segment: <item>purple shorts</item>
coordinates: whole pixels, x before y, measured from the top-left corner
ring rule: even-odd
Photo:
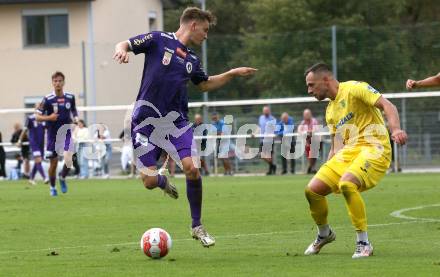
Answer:
[[[156,166],[163,150],[164,151],[170,154],[171,158],[183,160],[183,158],[190,157],[197,152],[193,149],[192,151],[193,137],[193,131],[191,127],[176,138],[172,135],[168,135],[167,138],[163,138],[158,140],[152,138],[154,128],[150,125],[135,131],[136,125],[132,124],[131,130],[132,140],[135,156],[137,159],[138,167],[147,167]],[[184,128],[190,123],[184,122],[176,125],[178,129]]]
[[[42,142],[38,142],[30,141],[30,146],[32,153],[32,155],[34,158],[39,157],[43,157],[44,155],[44,141]]]
[[[69,151],[73,152],[74,150],[74,145],[71,134],[71,130],[67,130],[65,136],[59,136],[59,138],[57,141],[57,132],[47,132],[47,136],[46,157],[49,158],[56,158],[57,156],[65,151]]]

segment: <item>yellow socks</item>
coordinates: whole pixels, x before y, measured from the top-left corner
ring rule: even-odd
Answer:
[[[345,198],[347,208],[352,222],[357,232],[363,232],[367,231],[367,223],[365,205],[356,184],[348,181],[340,181],[338,185],[340,190]]]
[[[328,206],[327,200],[325,196],[319,195],[312,191],[307,187],[305,190],[305,195],[309,203],[311,214],[314,220],[317,225],[322,225],[327,224]]]

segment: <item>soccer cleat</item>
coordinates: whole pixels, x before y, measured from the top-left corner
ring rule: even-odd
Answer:
[[[171,198],[176,199],[178,198],[178,192],[176,186],[171,183],[170,184],[169,178],[170,178],[168,170],[164,168],[161,168],[158,173],[158,174],[166,177],[166,184],[164,190],[163,188],[164,193],[169,195]]]
[[[57,195],[57,190],[56,189],[51,187],[50,190],[50,195],[53,196],[57,196],[58,194]]]
[[[371,243],[367,242],[360,241],[356,243],[356,248],[354,253],[352,257],[354,259],[368,257],[373,255],[373,247]]]
[[[62,193],[67,193],[68,190],[67,185],[65,179],[60,177],[59,179],[60,183],[60,185]]]
[[[34,180],[30,179],[28,180],[30,181],[28,181],[30,185],[35,186],[37,184]]]
[[[49,178],[47,178],[44,180],[44,184],[49,184],[50,181]]]
[[[323,246],[334,241],[336,239],[336,235],[330,228],[330,232],[328,236],[326,237],[322,237],[318,235],[314,242],[311,244],[309,246],[305,251],[304,254],[307,255],[313,255],[318,254]]]
[[[204,229],[203,225],[200,225],[193,228],[192,227],[191,233],[193,238],[200,241],[203,246],[203,247],[207,247],[214,246],[215,244],[215,239],[207,233],[208,232]]]

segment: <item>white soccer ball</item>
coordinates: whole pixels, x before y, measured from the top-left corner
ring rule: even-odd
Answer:
[[[143,234],[140,242],[140,246],[144,254],[151,258],[155,259],[159,259],[167,255],[172,246],[172,240],[170,235],[164,230],[160,228],[151,228]]]

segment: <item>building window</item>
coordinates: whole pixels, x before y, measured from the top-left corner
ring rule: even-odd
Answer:
[[[148,15],[149,23],[149,29],[150,31],[154,31],[158,30],[157,25],[157,13],[154,11],[150,11]]]
[[[61,46],[67,46],[69,42],[68,39],[68,17],[67,10],[61,9],[54,10],[27,10],[23,11],[23,29],[24,47],[42,46],[44,47]]]

